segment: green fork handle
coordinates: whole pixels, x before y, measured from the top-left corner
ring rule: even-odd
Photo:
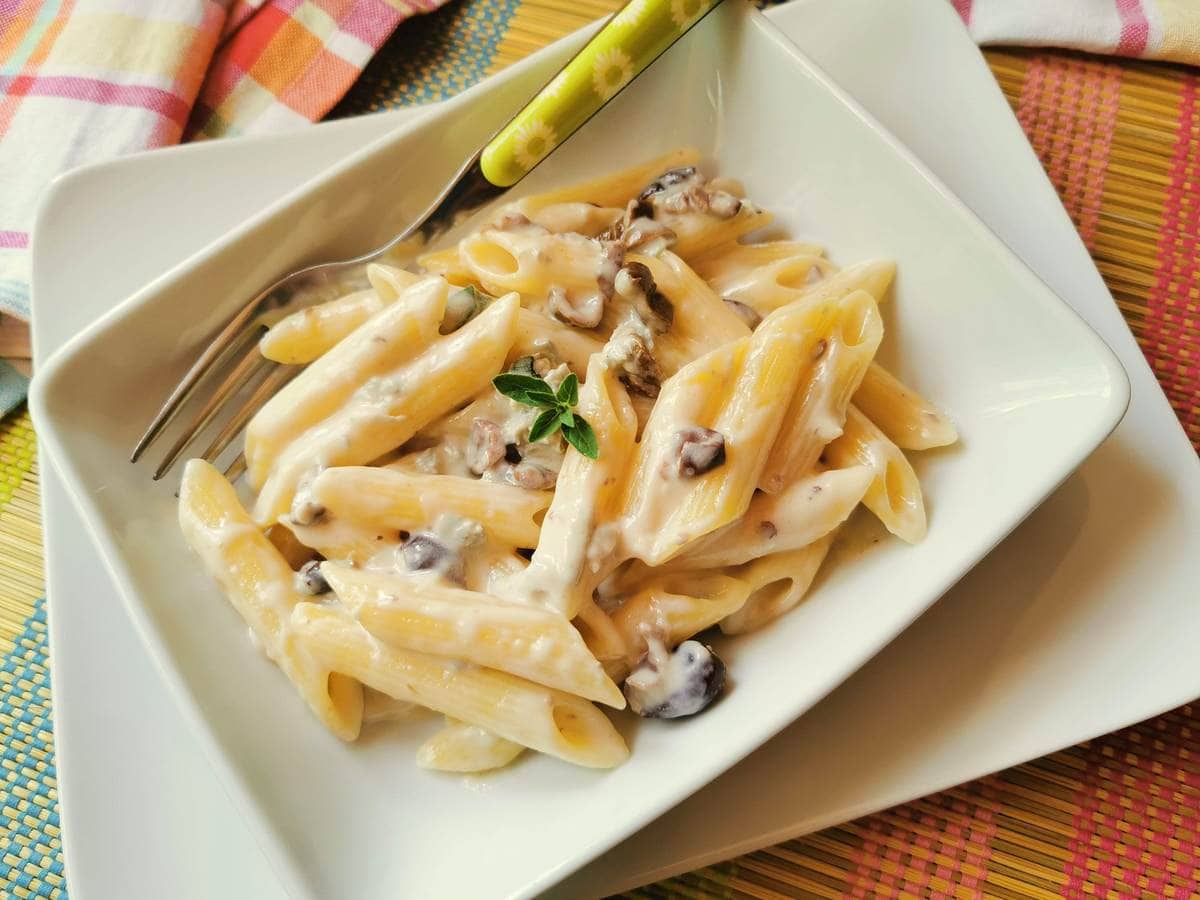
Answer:
[[[504,189],[516,183],[612,98],[721,0],[629,0],[569,63],[487,144],[480,157],[481,174],[493,185]]]

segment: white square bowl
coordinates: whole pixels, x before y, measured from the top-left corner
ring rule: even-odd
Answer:
[[[710,780],[802,713],[904,628],[1046,496],[1116,426],[1129,398],[1126,377],[1106,347],[980,223],[836,89],[756,12],[728,2],[693,31],[547,162],[522,190],[605,171],[685,143],[699,146],[726,173],[738,176],[792,235],[826,244],[837,262],[889,255],[901,265],[895,296],[885,311],[887,359],[910,381],[953,413],[963,434],[963,446],[918,460],[932,516],[929,537],[914,549],[887,541],[831,569],[809,601],[769,629],[724,645],[736,686],[725,701],[692,722],[647,724],[632,730],[633,758],[611,774],[578,771],[549,759],[531,759],[487,779],[456,779],[416,770],[411,760],[425,727],[390,728],[349,747],[324,734],[278,673],[250,647],[241,624],[176,536],[173,484],[155,484],[125,456],[150,414],[214,327],[260,285],[300,263],[369,247],[424,204],[443,178],[570,52],[570,45],[539,55],[355,156],[151,285],[63,348],[43,367],[31,397],[41,436],[105,557],[140,632],[288,888],[295,896],[518,896],[544,889]]]

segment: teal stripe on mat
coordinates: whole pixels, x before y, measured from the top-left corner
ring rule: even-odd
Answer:
[[[519,0],[457,0],[436,13],[407,20],[366,67],[356,83],[328,117],[337,118],[443,100],[473,85],[485,77],[513,16],[521,4]]]
[[[0,883],[7,897],[63,898],[67,897],[59,823],[56,776],[52,747],[52,710],[45,605],[40,599],[0,670],[0,727],[4,739],[0,759]]]

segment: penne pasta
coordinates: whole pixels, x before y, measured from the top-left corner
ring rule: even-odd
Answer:
[[[601,308],[597,278],[604,251],[598,243],[576,234],[553,234],[526,227],[509,230],[489,229],[464,239],[458,248],[462,263],[484,290],[492,294],[519,293],[524,306],[538,312],[549,313],[551,289],[561,290],[576,306]]]
[[[836,466],[861,465],[871,468],[873,479],[863,498],[863,504],[880,519],[890,532],[909,543],[916,543],[924,538],[927,528],[925,508],[920,484],[911,465],[897,446],[891,441],[858,409],[851,405],[848,411],[843,435],[826,447],[824,455],[829,463]]]
[[[539,313],[523,308],[518,315],[517,336],[509,355],[510,361],[520,357],[544,354],[567,363],[573,372],[579,375],[586,373],[591,356],[603,348],[602,342],[591,336]]]
[[[753,231],[765,228],[773,221],[773,215],[746,202],[736,214],[728,218],[712,216],[695,216],[687,213],[658,215],[655,219],[676,234],[676,238],[671,247],[673,252],[686,261],[698,260],[717,247],[734,242]]]
[[[861,290],[871,295],[877,303],[883,302],[894,279],[896,267],[893,262],[886,260],[872,260],[847,266],[820,280],[803,291],[800,295],[805,299],[814,300],[818,298],[835,298]],[[790,294],[782,294],[780,298],[789,303],[792,299]],[[771,310],[759,310],[765,313]]]
[[[401,575],[352,567],[341,563],[324,562],[320,570],[340,600],[367,631],[396,647],[456,658],[509,673],[618,708],[625,706],[621,692],[607,677],[567,618],[543,607],[509,601],[440,583],[433,573]]]
[[[326,469],[314,479],[309,489],[310,497],[325,510],[323,524],[345,521],[392,530],[416,530],[443,514],[458,515],[481,523],[488,534],[503,543],[520,547],[536,547],[541,529],[540,522],[554,495],[550,492],[527,490],[511,485],[456,476],[419,474],[378,467],[352,466]]]
[[[837,316],[831,328],[822,331],[819,340],[815,342],[817,360],[805,367],[784,417],[784,425],[776,437],[758,483],[759,488],[769,493],[776,493],[813,468],[826,444],[842,433],[847,408],[882,340],[883,328],[876,302],[867,291],[858,290],[837,301]],[[799,303],[815,303],[815,296]]]
[[[708,253],[693,262],[693,268],[718,294],[725,296],[730,286],[736,284],[742,279],[773,263],[797,257],[806,258],[823,257],[823,250],[820,246],[804,242],[779,240],[756,243],[744,243],[734,242],[716,247]]]
[[[712,286],[725,300],[740,303],[762,315],[805,296],[818,281],[827,274],[836,271],[832,265],[818,255],[793,255],[775,260],[741,274],[730,273],[711,281]]]
[[[725,634],[740,634],[760,628],[794,608],[806,595],[835,538],[835,532],[830,532],[807,546],[764,556],[737,568],[731,574],[749,587],[749,595],[741,608],[722,619],[719,624]]]
[[[448,719],[445,726],[418,748],[416,763],[423,768],[447,772],[470,773],[481,772],[501,768],[514,760],[525,748],[519,744],[500,737],[480,726]]]
[[[371,264],[366,271],[373,286],[321,304],[304,308],[275,323],[259,342],[259,349],[264,357],[283,364],[307,364],[317,359],[390,303],[422,277],[390,266]]]
[[[831,302],[799,303],[764,322],[752,335],[727,344],[685,366],[665,383],[638,447],[625,505],[624,546],[629,554],[652,566],[661,565],[695,541],[744,515],[784,420],[784,406],[775,398],[793,396],[804,370],[795,361],[813,358],[813,350],[837,309]],[[705,473],[688,474],[684,464],[694,435],[699,440],[714,436],[720,443],[720,462]]]
[[[607,175],[523,198],[501,210],[518,211],[529,216],[541,209],[557,204],[579,202],[594,203],[602,207],[614,207],[623,208],[628,201],[633,198],[652,180],[662,172],[679,167],[698,164],[700,153],[693,148],[680,148],[650,160]]]
[[[740,609],[749,594],[749,585],[743,580],[721,573],[681,573],[656,578],[618,608],[612,617],[612,623],[624,642],[626,654],[616,668],[632,668],[647,650],[650,638],[659,640],[668,647],[672,647],[713,625]]]
[[[461,721],[479,726],[507,740],[584,767],[609,768],[622,763],[629,753],[623,739],[603,713],[586,700],[501,672],[462,664],[450,659],[392,647],[375,639],[345,612],[314,603],[301,603],[291,611],[292,631],[311,648],[314,655],[325,665],[399,700],[415,703]]]
[[[733,179],[705,175],[696,150],[682,149],[614,174],[496,205],[452,245],[426,252],[411,242],[386,258],[403,266],[416,254],[418,274],[380,263],[353,272],[346,285],[371,286],[285,316],[260,340],[261,353],[276,362],[307,367],[248,423],[244,451],[252,515],[212,466],[196,460],[186,469],[179,516],[185,535],[268,652],[323,722],[346,740],[370,723],[365,706],[440,712],[448,721],[416,753],[419,766],[449,772],[485,772],[511,763],[526,747],[597,769],[621,764],[629,749],[597,703],[661,719],[695,715],[722,692],[727,668],[717,650],[688,640],[715,625],[728,635],[754,630],[791,610],[806,597],[838,531],[860,503],[905,541],[919,540],[927,530],[921,487],[902,450],[953,444],[958,434],[947,416],[873,360],[884,334],[879,309],[895,275],[895,264],[877,259],[837,269],[814,244],[785,240],[749,242],[748,234],[771,220]]]
[[[849,468],[829,470],[798,480],[778,494],[756,493],[744,516],[727,527],[707,536],[667,566],[672,569],[691,569],[736,566],[760,557],[803,548],[837,529],[863,499],[874,478],[875,472],[868,466],[851,464]]]
[[[293,572],[279,551],[255,525],[240,504],[235,491],[216,468],[200,459],[187,462],[180,489],[179,522],[185,539],[249,627],[265,653],[282,670],[318,718],[339,738],[353,741],[359,733],[363,710],[362,686],[350,677],[334,673],[314,659],[303,645],[294,641],[289,617],[293,608],[307,598],[295,588]]]
[[[750,330],[733,310],[676,254],[666,251],[655,257],[631,255],[627,261],[644,264],[649,270],[657,287],[674,305],[674,315],[669,331],[655,338],[655,355],[666,377],[672,375],[688,363],[719,346],[746,336]]]
[[[518,302],[514,295],[494,301],[488,308],[457,331],[429,343],[420,354],[401,366],[368,380],[360,375],[356,380],[361,385],[351,401],[297,437],[279,457],[262,486],[255,509],[255,519],[266,524],[291,510],[301,483],[323,467],[365,464],[400,446],[425,426],[481,391],[501,365],[515,337]],[[330,352],[301,377],[332,356]],[[439,285],[444,304],[445,282]]]
[[[598,355],[589,364],[588,376],[580,396],[579,410],[595,432],[599,451],[596,459],[589,459],[576,451],[568,450],[559,474],[557,487],[528,569],[513,583],[512,590],[533,602],[541,603],[572,619],[589,600],[595,588],[607,574],[616,548],[618,526],[616,522],[627,467],[633,451],[637,420],[627,394],[614,373]]]
[[[877,363],[871,363],[854,397],[854,403],[880,430],[900,448],[906,450],[921,450],[953,444],[958,440],[957,430],[951,421],[931,403]]]
[[[244,448],[248,480],[253,487],[262,488],[269,471],[286,448],[308,430],[344,407],[356,391],[373,378],[380,377],[397,366],[415,358],[436,338],[448,291],[446,283],[441,278],[425,278],[413,285],[381,315],[355,331],[333,350],[323,355],[270,399],[247,425]]]
[[[458,244],[443,249],[422,254],[417,257],[417,263],[424,271],[441,276],[452,285],[463,286],[472,285],[483,288],[469,267],[464,263],[460,254]]]

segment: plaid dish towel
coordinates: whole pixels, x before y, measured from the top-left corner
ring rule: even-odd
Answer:
[[[977,43],[1064,47],[1106,54],[1200,64],[1200,0],[951,0]]]
[[[320,119],[355,81],[367,61],[405,17],[439,7],[446,0],[57,0],[0,0],[0,314],[27,320],[29,313],[29,233],[39,196],[53,177],[68,169],[128,153],[177,143],[185,136],[212,137],[286,129]]]

